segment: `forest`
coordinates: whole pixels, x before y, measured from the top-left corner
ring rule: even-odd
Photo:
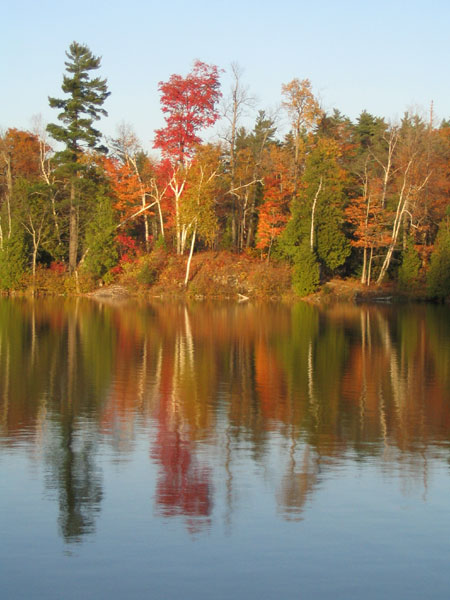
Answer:
[[[289,124],[288,134],[280,135],[277,119],[264,110],[256,110],[238,65],[231,65],[232,87],[227,93],[221,91],[219,67],[196,60],[188,75],[174,74],[158,85],[165,126],[154,131],[154,154],[145,153],[136,132],[126,122],[119,126],[115,139],[105,139],[96,123],[107,115],[108,81],[96,74],[102,63],[86,45],[73,42],[67,52],[62,85],[63,98],[49,97],[49,106],[55,109],[55,122],[26,131],[12,127],[0,133],[0,287],[4,292],[27,291],[34,293],[78,293],[116,282],[147,290],[171,276],[176,291],[213,290],[220,264],[234,262],[256,273],[255,280],[267,272],[303,298],[332,280],[355,280],[362,286],[375,287],[388,284],[397,290],[439,300],[450,298],[450,120],[436,124],[432,103],[427,117],[407,111],[398,124],[363,110],[354,123],[337,109],[325,112],[308,79],[294,79],[281,87],[280,111]],[[195,259],[204,255],[214,265],[202,286],[196,282]],[[225,133],[212,143],[201,138],[220,122]],[[253,126],[243,125],[250,108],[257,112]],[[269,295],[276,295],[276,285],[271,285]]]

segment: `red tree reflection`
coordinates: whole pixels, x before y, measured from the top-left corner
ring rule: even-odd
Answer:
[[[152,454],[152,458],[156,460],[161,467],[155,495],[158,511],[162,515],[167,517],[178,516],[183,516],[187,518],[188,529],[193,533],[198,531],[209,525],[212,508],[212,486],[210,481],[211,473],[208,467],[199,465],[194,449],[194,443],[189,436],[189,427],[178,410],[182,401],[177,401],[173,388],[175,355],[167,354],[162,365],[160,407],[157,417],[158,433]]]

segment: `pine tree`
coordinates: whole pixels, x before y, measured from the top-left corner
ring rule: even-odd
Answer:
[[[69,60],[65,62],[67,74],[63,78],[62,91],[69,96],[65,99],[60,99],[49,97],[50,106],[61,110],[58,117],[62,124],[49,124],[46,128],[56,141],[64,143],[66,147],[62,152],[57,153],[57,158],[60,162],[63,170],[70,180],[69,256],[69,271],[75,270],[77,264],[78,242],[78,222],[76,188],[76,181],[83,169],[80,163],[80,159],[85,149],[106,152],[106,148],[100,144],[101,133],[93,127],[93,123],[108,113],[101,107],[110,94],[107,90],[107,81],[98,77],[90,78],[90,72],[100,67],[101,58],[95,57],[87,46],[73,42],[66,55]]]
[[[104,276],[106,272],[116,264],[118,257],[117,247],[115,239],[116,230],[114,222],[114,217],[112,207],[109,198],[102,196],[97,199],[97,204],[94,215],[87,227],[85,239],[86,252],[85,267],[94,277],[98,279]]]

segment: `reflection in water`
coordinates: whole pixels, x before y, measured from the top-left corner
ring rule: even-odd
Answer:
[[[307,443],[302,446],[302,456],[298,459],[295,458],[296,450],[296,444],[293,440],[290,453],[289,464],[281,483],[281,489],[278,495],[278,503],[283,510],[286,517],[290,519],[296,519],[300,518],[305,504],[317,484],[318,476],[320,472],[320,457],[313,451]]]
[[[74,431],[73,419],[69,418],[57,431],[52,431],[51,446],[47,453],[48,467],[48,487],[58,493],[59,513],[59,524],[61,533],[66,542],[79,542],[83,535],[95,532],[95,516],[99,512],[102,495],[102,486],[101,475],[96,467],[94,459],[96,450],[95,433],[85,429]]]
[[[182,517],[190,531],[199,531],[211,524],[215,494],[223,493],[229,523],[241,490],[234,490],[234,472],[244,454],[256,465],[265,465],[277,455],[277,465],[268,476],[281,514],[289,519],[301,518],[322,478],[344,459],[376,460],[383,471],[400,470],[405,491],[417,481],[426,495],[429,455],[449,443],[450,340],[449,310],[441,307],[358,307],[342,304],[322,311],[303,303],[293,307],[216,304],[105,306],[82,300],[0,301],[0,444],[11,449],[24,443],[31,449],[44,448],[48,487],[58,495],[60,531],[66,541],[78,541],[95,530],[95,521],[101,507],[103,481],[97,458],[108,445],[119,459],[132,454],[138,431],[149,431],[149,459],[159,467],[154,498],[157,516]],[[224,486],[214,485],[220,471]]]

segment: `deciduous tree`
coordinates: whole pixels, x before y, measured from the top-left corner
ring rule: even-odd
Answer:
[[[201,130],[214,124],[220,116],[216,105],[221,97],[218,67],[209,65],[197,60],[191,72],[185,77],[173,74],[167,82],[160,82],[159,87],[161,94],[161,100],[162,110],[165,115],[166,127],[156,130],[154,147],[160,149],[163,155],[170,163],[172,168],[169,180],[169,187],[173,195],[175,208],[176,248],[178,254],[182,254],[184,249],[182,242],[182,227],[180,215],[182,195],[185,189],[190,160],[193,155],[195,148],[201,141],[199,134]]]
[[[305,79],[301,80],[294,78],[291,82],[282,85],[282,94],[283,98],[282,105],[287,112],[290,120],[294,149],[294,181],[297,182],[300,172],[300,160],[302,152],[303,140],[304,133],[312,131],[314,127],[318,124],[323,114],[317,99],[313,94],[310,79]]]

